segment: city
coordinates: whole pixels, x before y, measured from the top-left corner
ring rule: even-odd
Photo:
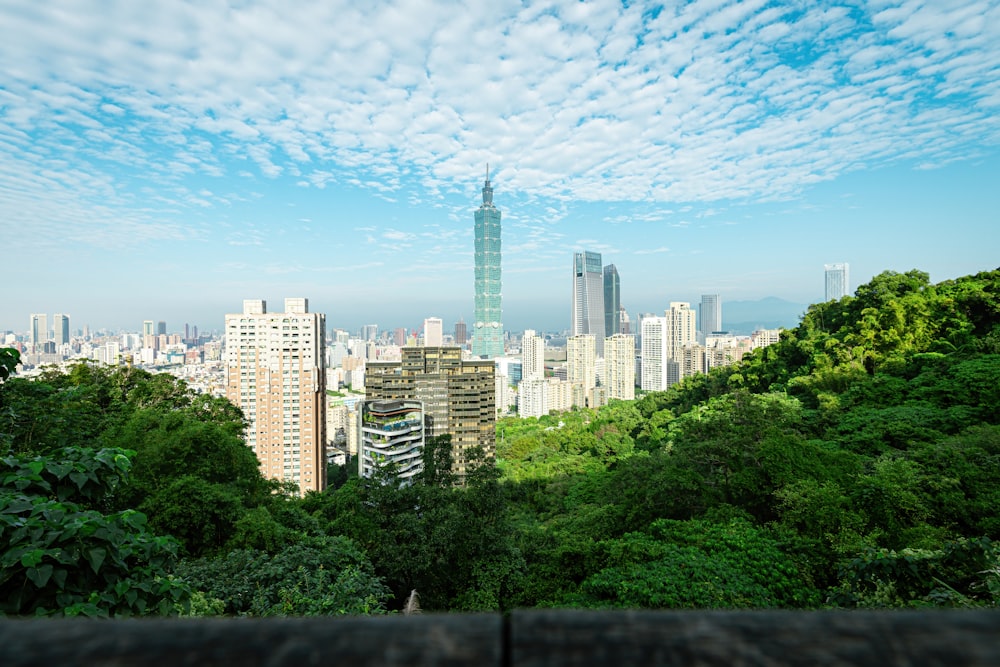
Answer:
[[[468,649],[468,617],[419,612],[481,613],[494,651],[527,635],[559,657],[612,655],[608,638],[638,636],[637,610],[723,610],[742,630],[699,645],[745,649],[774,662],[796,654],[764,639],[738,610],[776,610],[786,641],[810,609],[837,623],[876,610],[1000,606],[1000,270],[997,266],[1000,154],[1000,2],[994,0],[835,2],[532,0],[462,5],[394,0],[286,5],[269,0],[205,3],[6,0],[0,7],[0,595],[0,617],[190,617],[195,631],[231,625],[205,617],[397,616],[384,625],[324,625],[324,640],[304,653],[296,625],[233,622],[244,635],[227,647],[195,647],[179,661],[231,656],[351,661],[369,628],[380,641],[361,661],[389,662],[444,637],[450,663]],[[91,632],[46,643],[81,662],[125,661],[130,642],[151,650],[182,644],[185,636],[153,623],[155,637],[124,638],[130,623],[108,623],[109,646],[89,657]],[[33,661],[44,649],[40,621],[0,621],[0,662]],[[652,614],[648,655],[672,652],[671,614]],[[901,645],[886,624],[870,622],[863,635],[877,648]],[[938,643],[916,653],[952,665],[958,647]],[[559,644],[546,618],[595,640]]]

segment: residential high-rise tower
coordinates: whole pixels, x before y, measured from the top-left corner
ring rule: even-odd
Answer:
[[[572,314],[571,325],[571,335],[591,334],[595,337],[597,356],[603,356],[603,344],[605,336],[604,281],[600,253],[588,252],[574,253],[573,264]]]
[[[838,300],[843,297],[849,295],[849,265],[845,263],[824,264],[825,274],[825,301]]]
[[[294,482],[301,492],[324,490],[326,484],[325,429],[326,372],[324,355],[325,315],[308,312],[308,300],[304,298],[287,298],[284,305],[286,312],[268,313],[264,300],[245,300],[242,314],[226,314],[226,397],[241,409],[248,421],[246,441],[256,454],[263,474],[270,478]]]
[[[483,203],[474,214],[475,224],[474,232],[475,286],[475,319],[472,335],[472,356],[480,358],[494,358],[504,356],[501,298],[501,211],[493,205],[493,190],[489,178],[488,168],[482,194]]]
[[[605,342],[605,371],[608,394],[608,399],[634,400],[635,395],[635,337],[624,333],[618,333],[608,337]]]

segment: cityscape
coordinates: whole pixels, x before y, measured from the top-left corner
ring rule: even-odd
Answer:
[[[276,0],[198,1],[6,0],[0,4],[0,585],[0,617],[266,617],[491,612],[505,643],[541,627],[517,611],[655,609],[852,610],[999,607],[1000,603],[1000,187],[1000,0],[781,3],[761,0],[501,0],[491,3],[335,0],[290,7]],[[293,632],[272,646],[246,627],[244,654],[348,659],[359,635],[335,632],[313,651]],[[451,663],[467,646],[436,631],[405,637],[410,649],[445,637]],[[757,639],[739,646],[779,660],[782,647]],[[896,646],[882,624],[873,623],[871,646]],[[661,657],[671,633],[665,625],[648,636]],[[104,650],[126,661],[134,635]],[[383,656],[407,657],[387,633]],[[0,652],[19,655],[20,630]],[[439,620],[471,633],[461,617]],[[91,647],[59,640],[61,652]]]
[[[185,324],[183,333],[169,332],[165,321],[144,320],[140,332],[92,333],[86,328],[72,336],[69,315],[32,314],[26,333],[5,332],[3,343],[19,352],[27,377],[47,368],[82,361],[168,372],[184,379],[194,390],[230,399],[247,418],[246,444],[256,453],[264,476],[295,483],[303,493],[325,489],[328,465],[352,463],[364,475],[391,463],[404,481],[422,472],[424,437],[449,436],[455,455],[453,472],[461,482],[467,470],[466,453],[474,448],[494,458],[495,420],[504,416],[538,417],[577,408],[600,408],[612,400],[634,400],[637,391],[663,391],[686,378],[739,362],[746,353],[779,342],[780,328],[760,328],[744,336],[723,330],[723,300],[720,294],[703,294],[698,305],[673,300],[662,313],[637,313],[633,320],[622,300],[622,278],[614,264],[603,264],[601,253],[586,251],[571,255],[569,327],[542,335],[532,328],[516,333],[503,328],[502,278],[503,274],[502,211],[494,204],[494,189],[487,173],[480,207],[474,212],[475,276],[474,285],[475,323],[456,322],[446,334],[443,319],[429,315],[419,327],[384,330],[371,323],[352,333],[336,327],[327,333],[326,314],[310,312],[308,298],[288,297],[279,311],[270,311],[265,300],[245,299],[240,313],[226,314],[223,336],[201,336],[196,326]],[[824,265],[825,300],[838,300],[850,294],[849,263]]]

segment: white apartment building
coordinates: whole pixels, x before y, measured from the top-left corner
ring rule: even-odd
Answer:
[[[640,387],[646,391],[664,391],[667,387],[667,363],[669,359],[667,319],[663,317],[644,317],[641,321],[641,355],[642,361]]]
[[[567,338],[567,381],[572,382],[582,383],[586,391],[596,387],[596,355],[595,336],[588,334],[580,334]]]
[[[301,493],[323,490],[326,482],[325,363],[324,357],[325,315],[308,312],[308,300],[304,298],[286,298],[283,312],[268,313],[264,300],[245,300],[242,314],[226,314],[226,397],[242,409],[249,423],[246,435],[247,444],[256,453],[264,476],[295,483]]]
[[[608,399],[633,400],[635,396],[635,340],[633,336],[625,334],[615,334],[605,339],[605,352],[604,365],[605,385],[607,389]]]
[[[536,335],[535,330],[524,330],[522,341],[522,380],[529,380],[542,379],[544,376],[544,363],[545,341],[541,336]]]

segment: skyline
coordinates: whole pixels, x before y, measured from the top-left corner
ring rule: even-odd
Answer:
[[[354,330],[366,323],[412,327],[433,316],[474,323],[473,219],[487,162],[503,224],[503,322],[506,330],[570,328],[572,253],[596,251],[621,274],[621,303],[630,312],[663,312],[673,300],[698,303],[701,294],[719,294],[724,303],[774,296],[803,304],[824,298],[824,264],[850,263],[851,291],[883,270],[926,270],[934,282],[997,267],[1000,145],[1000,2],[872,2],[852,9],[825,3],[807,9],[720,0],[657,8],[648,4],[500,2],[463,12],[424,3],[326,3],[289,12],[279,3],[101,3],[13,0],[0,9],[0,283],[5,286],[0,329],[26,331],[31,313],[69,313],[72,325],[135,329],[147,318],[221,331],[226,313],[239,313],[244,299],[309,298],[312,311],[326,313],[328,327]]]

